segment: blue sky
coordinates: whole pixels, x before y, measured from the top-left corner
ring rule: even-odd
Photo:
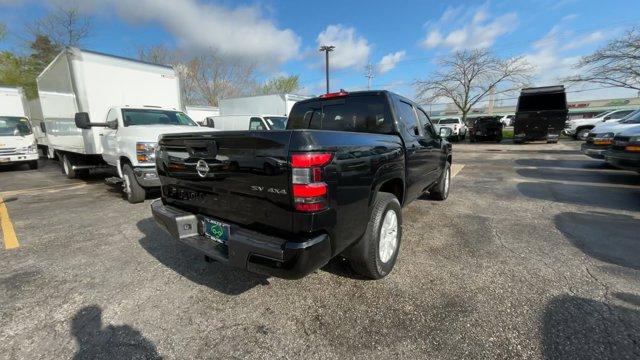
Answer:
[[[488,48],[501,57],[522,56],[536,67],[535,85],[549,85],[572,72],[572,66],[579,57],[589,53],[634,25],[640,25],[640,5],[637,0],[582,1],[574,0],[488,1],[332,1],[204,1],[190,0],[174,1],[152,0],[85,0],[79,3],[84,11],[93,17],[93,35],[86,41],[85,48],[125,56],[133,56],[138,45],[161,44],[179,47],[195,53],[213,48],[237,58],[262,63],[262,76],[266,78],[275,74],[299,74],[306,93],[317,94],[323,92],[324,82],[323,56],[317,50],[319,43],[330,42],[336,46],[333,57],[332,88],[354,90],[366,87],[365,65],[371,63],[375,68],[374,88],[387,88],[413,98],[414,93],[413,82],[426,76],[435,69],[437,59],[447,56],[457,49],[480,47]],[[0,48],[18,50],[22,48],[21,33],[30,19],[44,15],[57,0],[0,0],[0,21],[8,25],[10,36],[0,44]],[[615,88],[570,93],[571,100],[636,96],[633,92]],[[581,90],[597,87],[588,84]]]

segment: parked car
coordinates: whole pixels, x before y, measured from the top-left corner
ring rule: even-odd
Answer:
[[[205,126],[221,130],[281,130],[285,129],[288,118],[286,116],[276,115],[223,115],[219,116],[208,117],[205,122]]]
[[[515,115],[511,114],[507,115],[504,115],[500,120],[504,127],[511,126],[515,117]]]
[[[604,159],[604,154],[612,146],[614,137],[619,133],[627,130],[640,124],[640,110],[629,115],[622,120],[603,123],[593,128],[587,137],[586,141],[581,146],[581,151],[587,156],[598,159]]]
[[[564,86],[563,85],[553,86],[522,89],[518,101],[514,125],[514,143],[521,143],[531,140],[545,140],[549,143],[556,143],[562,130],[564,129],[568,113],[568,110]]]
[[[605,161],[612,165],[619,168],[640,172],[640,125],[633,127],[618,134],[614,137],[612,147],[604,153]]]
[[[30,169],[37,169],[38,165],[38,151],[36,139],[30,122],[27,117],[28,111],[27,104],[22,89],[9,87],[0,87],[0,164],[27,164]]]
[[[432,121],[437,131],[441,128],[446,127],[451,129],[452,131],[451,139],[457,141],[464,140],[467,134],[468,130],[466,125],[460,117],[454,117],[450,118],[445,118]]]
[[[502,136],[503,125],[499,117],[493,116],[489,116],[485,117],[478,117],[474,118],[470,128],[469,129],[470,142],[483,141],[493,141],[498,143],[502,141],[503,135]]]
[[[567,120],[563,133],[577,140],[586,140],[588,134],[594,127],[603,122],[620,120],[635,111],[635,109],[626,109],[622,110],[614,110],[601,113],[592,118]]]
[[[425,111],[412,101],[387,91],[368,91],[349,93],[341,91],[298,102],[292,108],[286,130],[274,131],[240,131],[205,134],[165,134],[159,141],[156,164],[162,184],[161,198],[150,204],[155,220],[176,239],[202,252],[209,258],[254,272],[287,278],[299,278],[324,265],[333,257],[344,256],[359,274],[376,279],[386,276],[394,268],[402,237],[402,207],[426,193],[435,201],[448,198],[450,184],[451,144],[445,140],[452,130],[443,127],[437,134]]]
[[[120,184],[129,203],[144,202],[146,190],[159,187],[160,183],[155,170],[155,149],[159,134],[175,132],[208,131],[213,130],[201,127],[180,110],[182,106],[179,76],[174,68],[73,48],[65,48],[37,78],[38,91],[45,125],[49,157],[59,159],[64,174],[69,178],[81,176],[96,168],[107,168],[113,170],[115,176],[109,179],[109,183]],[[134,100],[135,104],[122,103]]]

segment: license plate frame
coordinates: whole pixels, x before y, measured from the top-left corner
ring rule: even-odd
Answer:
[[[202,222],[203,228],[203,235],[207,238],[216,242],[220,244],[226,244],[229,239],[230,235],[230,225],[216,220],[204,217]]]

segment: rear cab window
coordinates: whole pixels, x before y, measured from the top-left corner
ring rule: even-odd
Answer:
[[[393,119],[390,112],[387,97],[383,94],[375,94],[350,95],[343,97],[324,99],[317,99],[296,103],[291,112],[287,125],[287,129],[314,129],[357,132],[378,133],[388,134],[394,131]]]

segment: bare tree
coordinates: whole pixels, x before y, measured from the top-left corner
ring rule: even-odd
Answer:
[[[91,33],[91,23],[89,17],[81,14],[76,4],[67,4],[55,7],[50,14],[36,20],[31,24],[27,26],[28,32],[34,37],[41,35],[47,36],[57,47],[72,46],[81,46]]]
[[[6,25],[2,23],[0,23],[0,41],[4,39],[6,35]]]
[[[523,87],[530,79],[530,74],[533,69],[529,64],[519,57],[502,60],[495,57],[486,50],[482,49],[456,51],[452,57],[443,58],[439,62],[439,70],[425,80],[419,80],[415,82],[419,99],[430,103],[443,98],[451,100],[460,111],[464,121],[473,107],[491,93],[497,95],[512,92]]]
[[[613,40],[607,45],[590,55],[583,57],[578,63],[575,68],[580,71],[580,75],[578,75],[566,78],[565,81],[574,83],[583,82],[589,82],[609,86],[626,88],[640,90],[640,27],[636,27],[626,32],[622,37]]]
[[[145,61],[173,66],[176,70],[181,82],[182,98],[185,104],[193,105],[198,104],[205,104],[217,107],[219,99],[254,94],[258,85],[255,79],[256,71],[256,65],[225,57],[212,50],[205,54],[189,57],[177,50],[172,50],[160,45],[148,47],[141,47],[137,49],[138,58]]]

